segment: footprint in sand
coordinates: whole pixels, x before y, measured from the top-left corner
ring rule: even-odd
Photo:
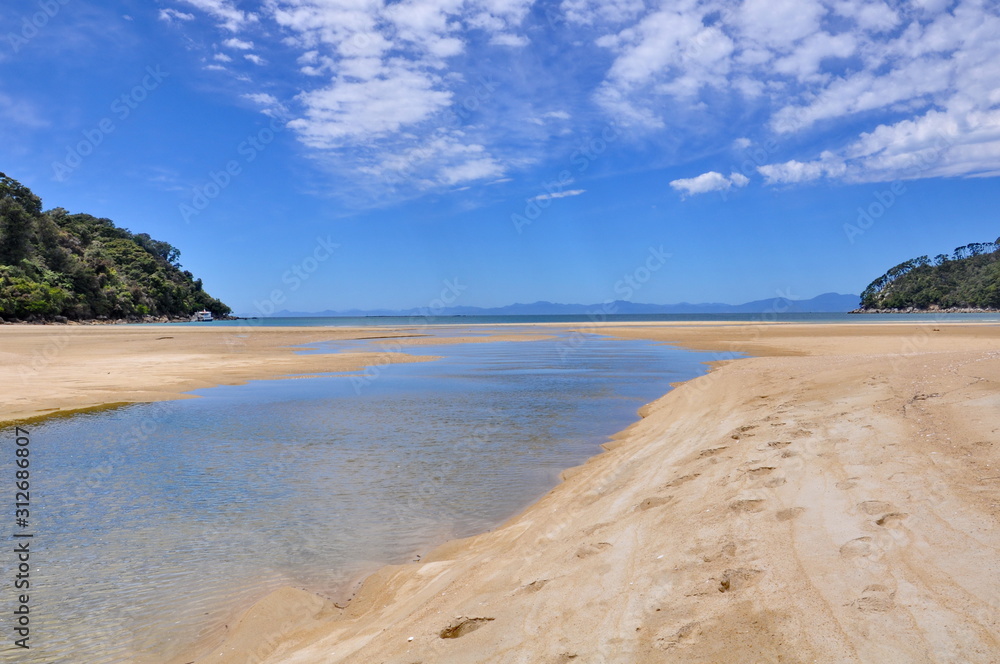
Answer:
[[[667,488],[679,486],[700,476],[700,474],[696,473],[682,476],[668,482],[664,486],[664,488]]]
[[[537,592],[543,588],[548,582],[548,580],[544,579],[533,581],[533,582],[522,587],[521,590],[525,592],[532,593]]]
[[[891,504],[883,501],[873,500],[868,500],[858,504],[859,509],[866,514],[871,515],[883,514],[893,509]]]
[[[609,526],[613,525],[614,522],[609,521],[607,522],[602,522],[591,526],[583,530],[582,533],[583,535],[588,537],[601,530]]]
[[[594,544],[588,544],[581,547],[577,550],[576,557],[579,558],[585,558],[600,553],[605,550],[612,547],[612,544],[605,542],[601,542]]]
[[[719,581],[718,591],[723,593],[730,592],[735,592],[755,584],[762,571],[757,569],[745,568],[739,568],[737,569],[726,569]]]
[[[787,481],[785,477],[774,477],[767,480],[764,484],[764,488],[775,488],[782,485]]]
[[[729,505],[730,509],[737,512],[749,513],[762,512],[765,508],[765,500],[761,499],[744,499],[734,501]]]
[[[730,542],[723,545],[721,549],[720,549],[713,554],[702,554],[701,557],[702,561],[708,563],[713,562],[724,557],[731,557],[735,556],[737,549],[735,544]]]
[[[775,467],[767,466],[763,466],[759,467],[753,468],[747,470],[747,473],[754,476],[763,476],[769,474],[775,470]]]
[[[768,446],[775,449],[781,449],[787,447],[793,443],[790,441],[776,441],[768,443]]]
[[[894,599],[895,593],[890,591],[886,586],[879,584],[872,584],[864,589],[862,596],[852,602],[852,606],[863,612],[885,612],[891,610],[895,605]]]
[[[871,537],[866,536],[851,540],[840,547],[839,551],[841,556],[847,558],[863,557],[868,556],[876,551],[876,547]]]
[[[775,513],[776,519],[779,521],[787,521],[797,519],[801,514],[805,512],[805,507],[793,507],[780,510]]]
[[[459,617],[452,624],[445,628],[439,633],[439,637],[443,639],[450,639],[459,638],[469,633],[478,629],[484,624],[495,619],[491,617],[479,617],[473,618]]]
[[[727,446],[721,446],[719,447],[706,449],[702,451],[699,455],[699,457],[710,457],[718,454],[727,448]]]
[[[884,515],[875,521],[876,524],[880,526],[891,526],[896,524],[904,519],[908,516],[906,513],[896,512],[892,512]]]
[[[636,510],[643,511],[656,507],[664,505],[672,501],[672,496],[666,496],[662,497],[650,497],[646,499],[636,507]]]
[[[673,648],[686,642],[698,640],[702,635],[702,629],[699,622],[691,622],[682,626],[670,635],[658,637],[655,642],[656,647],[663,650],[668,650]]]

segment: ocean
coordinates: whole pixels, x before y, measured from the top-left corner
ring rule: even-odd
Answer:
[[[592,314],[567,315],[437,316],[432,315],[340,317],[269,317],[214,321],[210,323],[171,323],[170,325],[201,325],[249,327],[328,326],[332,327],[403,326],[502,325],[545,323],[568,324],[582,324],[600,322],[742,322],[832,323],[939,322],[1000,322],[1000,313],[982,313],[968,314],[948,313],[926,314],[859,314],[837,313],[785,313],[773,312],[746,314],[606,314],[596,309]]]

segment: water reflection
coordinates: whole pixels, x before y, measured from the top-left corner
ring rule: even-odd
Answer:
[[[594,340],[568,349],[564,338],[545,341],[427,346],[409,351],[443,357],[438,361],[388,366],[357,395],[347,375],[333,375],[200,390],[203,398],[132,406],[43,423],[32,428],[33,519],[38,531],[33,601],[31,662],[160,662],[230,615],[232,610],[283,584],[338,597],[355,577],[385,563],[406,561],[435,544],[492,528],[555,485],[560,470],[584,461],[609,436],[635,420],[637,407],[669,390],[669,384],[701,373],[706,356],[639,341]]]

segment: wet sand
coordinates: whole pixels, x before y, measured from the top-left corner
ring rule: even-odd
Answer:
[[[387,567],[370,577],[347,606],[289,587],[264,598],[202,650],[197,662],[400,662],[996,662],[1000,640],[1000,327],[983,324],[864,324],[854,325],[590,325],[580,330],[628,338],[653,339],[717,353],[721,361],[740,351],[757,357],[715,364],[712,373],[684,384],[641,410],[644,417],[606,446],[608,451],[564,473],[565,482],[495,531],[440,546],[418,563]],[[262,342],[238,379],[263,378],[290,372],[288,350]],[[145,366],[150,341],[138,342],[119,360],[128,328],[93,342],[117,367]],[[76,407],[77,401],[15,391],[17,383],[2,382],[3,412],[22,393],[29,406]],[[101,382],[87,398],[122,402],[135,394],[123,373]],[[186,381],[213,382],[200,368],[174,361],[160,379],[172,389]],[[285,331],[281,345],[330,339],[338,330]],[[86,379],[65,368],[49,370],[49,386],[78,399],[73,387],[56,385],[60,380]],[[18,364],[18,357],[0,329],[3,372]],[[238,364],[197,348],[219,366],[235,372]],[[198,330],[201,344],[212,344],[210,330]],[[147,386],[141,394],[169,394]],[[93,367],[85,356],[74,366]]]

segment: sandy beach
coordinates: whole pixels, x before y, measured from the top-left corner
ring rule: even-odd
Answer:
[[[943,323],[854,325],[648,324],[587,325],[580,332],[661,341],[718,354],[712,373],[688,382],[642,409],[643,418],[606,445],[607,451],[564,473],[563,484],[492,532],[444,544],[416,563],[388,567],[369,577],[347,606],[292,587],[264,597],[185,662],[362,663],[485,662],[997,662],[1000,655],[1000,326]],[[404,330],[258,329],[237,345],[223,328],[77,328],[0,327],[0,396],[4,421],[103,404],[172,398],[197,387],[314,372],[353,369],[384,359],[376,354],[294,355],[289,347],[326,340],[413,334]],[[41,361],[62,335],[71,335],[48,361]],[[728,362],[737,352],[755,356]]]

